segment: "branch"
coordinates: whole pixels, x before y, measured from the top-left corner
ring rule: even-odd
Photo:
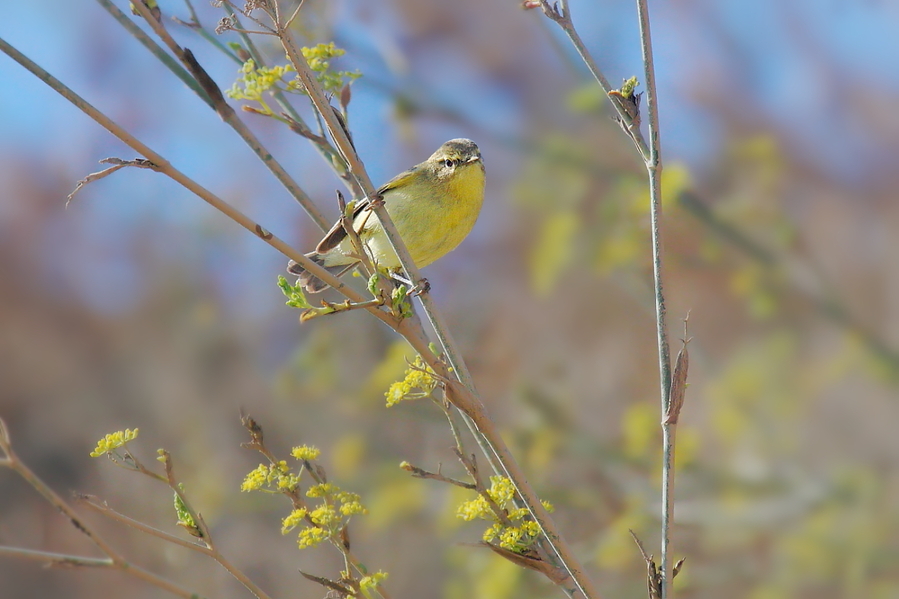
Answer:
[[[207,547],[194,542],[191,542],[133,519],[111,508],[104,502],[99,502],[95,497],[87,495],[79,495],[78,498],[82,504],[106,517],[119,522],[147,534],[161,539],[173,544],[202,553],[205,555],[211,555],[211,550]]]
[[[647,0],[637,0],[637,5],[647,100],[650,153],[646,163],[650,187],[653,267],[661,394],[661,411],[666,422],[663,426],[664,447],[663,468],[663,503],[661,549],[661,571],[663,578],[661,599],[672,597],[672,577],[670,559],[670,529],[673,516],[673,461],[676,426],[667,422],[671,412],[671,375],[670,352],[667,334],[666,311],[662,278],[661,199],[661,163],[658,105]],[[683,377],[687,376],[684,368]]]
[[[476,485],[472,483],[468,483],[444,476],[441,472],[441,468],[439,466],[437,472],[431,472],[405,462],[400,465],[402,469],[410,473],[413,477],[417,478],[434,480],[447,483],[468,490],[476,490]]]

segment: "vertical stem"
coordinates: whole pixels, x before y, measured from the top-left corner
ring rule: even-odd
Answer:
[[[670,406],[671,375],[670,354],[665,320],[666,310],[663,292],[662,276],[661,205],[661,180],[662,165],[660,155],[660,144],[658,106],[647,0],[637,0],[637,6],[647,100],[650,157],[646,162],[650,186],[652,247],[658,350],[659,356],[661,399],[661,410],[664,422]],[[663,577],[662,586],[662,599],[671,598],[671,568],[669,552],[670,528],[673,511],[672,495],[673,487],[673,463],[675,430],[671,424],[663,423],[663,455],[661,567]]]
[[[663,577],[662,599],[666,599],[673,596],[671,586],[670,528],[673,517],[673,502],[675,443],[677,425],[665,422],[662,426],[663,434],[663,463],[662,486],[663,503],[662,522],[661,555],[661,566]]]

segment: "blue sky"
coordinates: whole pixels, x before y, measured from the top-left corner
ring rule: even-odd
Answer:
[[[722,119],[700,100],[722,97],[750,122],[777,129],[811,163],[849,185],[861,185],[895,171],[895,157],[877,143],[877,132],[897,125],[853,108],[847,98],[892,98],[899,90],[897,4],[883,1],[813,0],[749,2],[700,0],[692,2],[651,2],[661,108],[663,149],[666,160],[683,160],[699,171],[714,161],[723,144]],[[197,180],[229,198],[280,235],[297,242],[299,216],[293,203],[230,130],[180,83],[171,79],[95,2],[15,2],[6,7],[0,34]],[[355,87],[351,119],[357,142],[374,181],[382,181],[423,158],[445,138],[471,135],[464,125],[432,119],[423,123],[412,148],[397,134],[393,100],[383,87],[421,90],[498,136],[526,136],[530,110],[514,80],[502,78],[458,50],[451,37],[417,41],[416,54],[405,57],[410,70],[402,73],[387,59],[409,47],[411,36],[393,5],[364,17],[363,4],[349,1],[333,5],[338,24],[334,36],[351,50],[342,67],[362,69],[366,75]],[[90,186],[45,235],[53,240],[76,239],[85,243],[63,258],[48,256],[49,272],[78,270],[84,275],[71,281],[85,300],[106,311],[121,308],[140,295],[144,277],[129,267],[128,239],[134,228],[152,219],[172,241],[157,249],[175,256],[193,253],[221,277],[223,287],[252,294],[269,271],[240,264],[279,264],[283,259],[248,235],[196,251],[188,241],[196,227],[229,230],[211,210],[156,174],[128,172]],[[36,169],[29,175],[41,181],[50,169],[74,182],[97,169],[99,158],[134,154],[7,57],[0,57],[0,154],[18,156]],[[635,73],[642,79],[634,4],[630,2],[574,2],[573,12],[581,34],[613,83]],[[333,190],[341,185],[298,137],[250,118],[288,169],[333,214]],[[178,30],[179,40],[190,46],[224,88],[232,82],[236,69],[190,33]],[[470,40],[478,41],[505,21],[519,26],[522,19],[540,20],[540,15],[496,5],[482,17],[498,21],[471,24]],[[558,29],[533,27],[533,37],[521,40],[523,57],[553,34],[571,52]],[[516,160],[487,144],[488,164],[509,165]],[[0,228],[11,223],[16,199],[7,197],[0,211]],[[165,11],[183,12],[180,2],[162,2]],[[545,61],[561,69],[558,58],[547,50]]]

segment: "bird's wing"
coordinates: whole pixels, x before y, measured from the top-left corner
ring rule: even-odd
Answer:
[[[325,254],[339,245],[347,235],[347,234],[340,219],[339,219],[325,235],[315,248],[315,252],[319,254]],[[366,208],[370,205],[368,200],[363,200],[358,203],[355,208],[353,214],[353,220]]]
[[[346,238],[347,233],[339,219],[326,234],[316,247],[315,252],[319,254],[324,254],[336,247]],[[400,174],[392,179],[377,190],[377,195],[381,196],[390,190],[398,187],[409,180],[412,176],[417,167],[413,168]],[[359,202],[354,209],[353,214],[353,222],[364,210],[370,210],[371,205],[370,200],[366,198]]]

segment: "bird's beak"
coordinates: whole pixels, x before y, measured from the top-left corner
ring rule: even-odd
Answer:
[[[471,157],[467,162],[469,163],[476,162],[481,160],[481,156],[479,155],[478,155]]]

